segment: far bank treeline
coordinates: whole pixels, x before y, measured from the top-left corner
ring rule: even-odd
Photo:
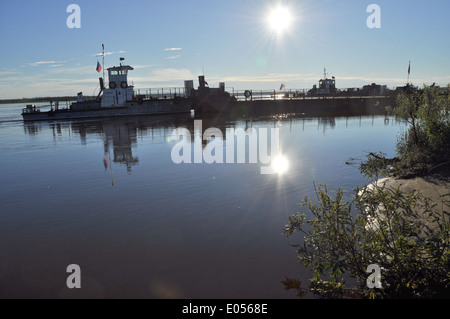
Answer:
[[[28,98],[6,99],[0,99],[0,104],[4,104],[27,103],[42,103],[46,102],[49,103],[50,101],[55,102],[57,101],[62,102],[71,101],[75,101],[77,100],[77,96],[61,96],[59,97],[40,97]],[[88,100],[93,99],[97,98],[93,96],[91,97],[87,96],[83,97]]]

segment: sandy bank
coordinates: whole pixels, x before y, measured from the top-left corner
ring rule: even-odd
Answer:
[[[395,191],[398,187],[405,194],[415,191],[424,197],[430,199],[432,203],[436,204],[435,208],[441,215],[444,211],[447,219],[450,218],[449,214],[450,210],[450,183],[450,179],[435,175],[434,176],[420,177],[409,179],[402,179],[391,177],[381,179],[377,182],[378,186],[384,186]],[[435,219],[429,217],[429,213],[424,212],[423,209],[419,208],[415,210],[415,216],[411,218],[411,222],[416,222],[423,225],[419,231],[418,236],[423,239],[428,237],[438,230],[438,224],[433,220]]]

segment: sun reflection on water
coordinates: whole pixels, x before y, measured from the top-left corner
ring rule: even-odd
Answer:
[[[271,164],[272,168],[277,174],[282,175],[288,172],[290,165],[289,160],[284,156],[282,155],[280,155],[274,159]]]

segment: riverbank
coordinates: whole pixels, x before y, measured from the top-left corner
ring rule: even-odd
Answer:
[[[449,219],[450,191],[450,176],[447,171],[447,167],[441,174],[432,174],[424,176],[420,176],[408,179],[391,177],[383,178],[376,182],[378,186],[385,186],[386,189],[395,190],[399,189],[406,195],[415,192],[428,199],[436,206],[434,208],[440,215],[445,214],[445,218]],[[415,209],[414,214],[408,217],[408,221],[421,226],[418,231],[417,237],[422,240],[430,237],[439,231],[439,225],[434,219],[429,217],[429,212],[424,211],[424,209],[420,207]]]

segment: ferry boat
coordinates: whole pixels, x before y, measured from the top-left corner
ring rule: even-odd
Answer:
[[[190,113],[195,105],[195,101],[187,94],[179,95],[172,93],[161,96],[155,97],[151,95],[140,95],[135,93],[134,86],[129,84],[128,79],[128,72],[134,70],[131,66],[120,63],[120,66],[108,68],[108,88],[105,87],[103,78],[99,78],[100,84],[100,92],[95,100],[84,100],[82,93],[78,93],[77,100],[68,107],[64,108],[60,108],[59,103],[50,104],[50,111],[42,111],[34,105],[27,105],[22,111],[23,121],[61,120],[70,119],[86,119],[106,117],[114,117],[131,116],[163,114]]]

